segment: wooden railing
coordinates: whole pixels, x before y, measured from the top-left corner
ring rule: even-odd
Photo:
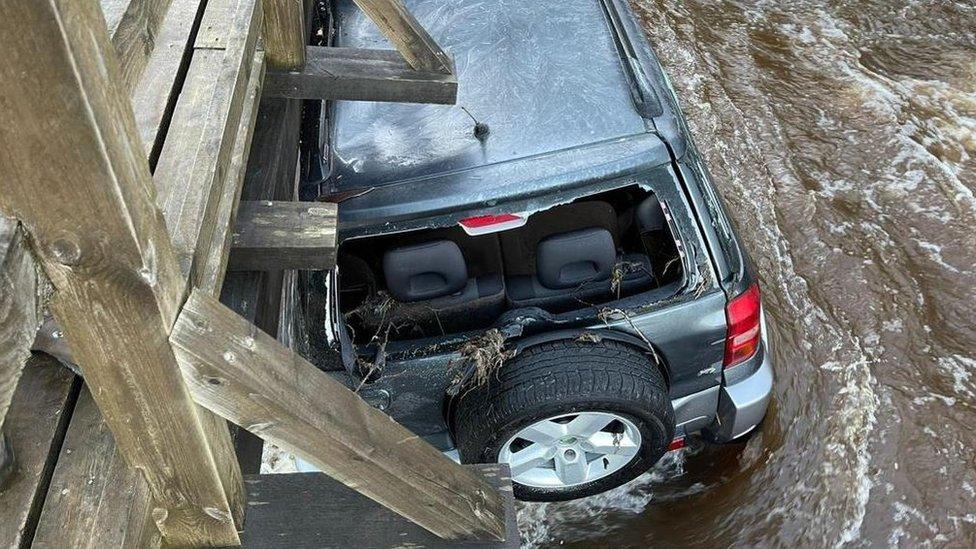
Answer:
[[[100,509],[78,518],[71,509],[92,504],[94,487],[68,491],[44,513],[59,516],[66,529],[59,538],[72,546],[131,545],[217,546],[238,544],[245,509],[242,477],[226,420],[298,454],[356,490],[446,539],[503,539],[505,526],[501,498],[478,474],[456,464],[218,301],[233,245],[240,246],[235,268],[261,269],[261,254],[285,259],[288,268],[329,269],[335,253],[335,206],[319,205],[311,218],[302,203],[274,203],[265,212],[248,202],[239,222],[261,215],[277,224],[274,234],[234,229],[268,65],[276,96],[453,103],[458,88],[452,62],[398,0],[356,0],[400,52],[402,61],[391,53],[307,47],[309,3],[296,0],[103,0],[101,8],[94,0],[10,0],[0,7],[0,98],[0,215],[0,283],[0,424],[46,310],[54,317],[54,332],[71,347],[57,354],[80,367],[87,389],[78,396],[78,420],[96,430],[103,417],[113,436],[92,439],[92,451],[102,453],[95,488],[114,482],[125,497],[104,497],[125,526],[107,531],[97,526]],[[268,124],[292,136],[260,151],[269,169],[293,169],[297,153],[298,116],[294,114]],[[322,234],[310,235],[301,225],[311,219],[322,226]],[[58,537],[41,523],[36,540]],[[70,480],[72,464],[56,470]],[[290,231],[304,235],[301,239],[281,238]]]

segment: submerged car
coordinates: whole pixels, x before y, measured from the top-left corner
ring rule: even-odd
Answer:
[[[511,465],[516,496],[525,500],[564,500],[596,494],[634,479],[691,434],[722,443],[746,436],[764,418],[773,382],[756,276],[694,146],[663,71],[624,0],[454,0],[406,0],[407,6],[455,61],[460,85],[456,106],[336,101],[325,105],[320,118],[322,179],[318,199],[340,201],[337,266],[333,272],[305,273],[297,285],[305,355],[408,428],[464,463],[501,462]],[[334,46],[390,48],[375,27],[349,0],[334,4]]]

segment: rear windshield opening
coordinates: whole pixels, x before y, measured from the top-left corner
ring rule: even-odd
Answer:
[[[652,194],[633,186],[590,197],[533,214],[523,227],[487,235],[469,236],[459,227],[416,231],[347,241],[341,245],[338,258],[340,307],[355,343],[367,343],[375,337],[384,340],[420,339],[491,327],[505,311],[533,306],[555,314],[600,305],[661,287],[682,279],[682,266],[674,237],[659,200]]]

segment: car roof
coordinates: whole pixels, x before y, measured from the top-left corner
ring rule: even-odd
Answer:
[[[373,214],[421,215],[431,201],[410,201],[410,194],[437,195],[439,209],[449,208],[456,197],[458,207],[469,203],[473,192],[485,195],[514,192],[507,181],[492,176],[519,172],[517,162],[529,169],[539,164],[530,160],[550,155],[563,157],[575,150],[599,150],[602,157],[613,156],[615,143],[629,156],[637,142],[653,147],[661,141],[648,135],[654,124],[639,112],[632,67],[621,57],[623,50],[609,11],[611,0],[405,0],[408,8],[445,50],[455,58],[459,84],[457,105],[434,105],[341,101],[333,103],[329,141],[332,169],[329,192],[347,195],[371,189],[368,194],[349,200],[340,207],[340,220],[364,222]],[[350,0],[336,1],[337,46],[384,49],[392,48],[376,27]],[[490,133],[482,142],[474,135],[474,123],[461,107],[489,127]],[[481,188],[473,189],[458,182],[476,180]],[[649,154],[646,160],[661,164],[661,155]],[[498,186],[495,193],[483,186]]]

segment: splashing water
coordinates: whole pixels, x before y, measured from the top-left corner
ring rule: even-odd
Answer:
[[[580,502],[524,505],[519,519],[528,546],[600,547],[802,545],[976,546],[976,362],[976,76],[976,3],[958,1],[790,1],[633,0],[633,6],[676,88],[697,143],[759,268],[776,367],[774,402],[761,431],[745,445],[697,448],[669,455],[649,473],[620,489]]]

